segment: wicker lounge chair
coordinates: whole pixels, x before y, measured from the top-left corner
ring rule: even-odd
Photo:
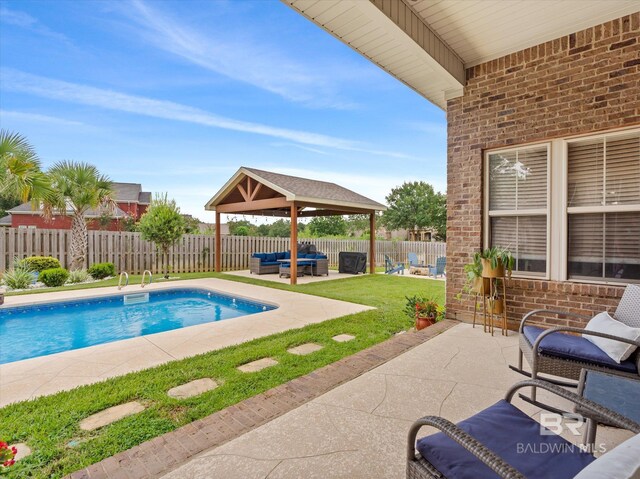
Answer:
[[[586,335],[602,337],[636,345],[640,349],[640,342],[593,331],[587,331],[580,328],[563,326],[546,329],[529,324],[531,320],[539,316],[550,315],[588,321],[590,317],[566,311],[539,309],[525,314],[519,328],[519,354],[518,367],[509,366],[514,370],[536,380],[541,373],[578,381],[582,369],[597,370],[617,375],[638,378],[640,371],[640,351],[636,351],[630,358],[619,364],[614,361],[595,345],[582,337]],[[628,285],[613,317],[631,327],[640,327],[640,287],[636,285]],[[555,410],[536,401],[536,391],[534,386],[530,398],[522,396],[526,400],[551,410]],[[553,379],[546,379],[558,385],[576,387],[576,383],[564,382]],[[523,356],[531,366],[531,374],[523,370]]]
[[[533,386],[541,388],[579,405],[587,417],[605,415],[610,424],[632,431],[636,434],[640,434],[640,425],[622,416],[559,386],[541,380],[526,380],[511,387],[503,400],[456,425],[438,416],[427,416],[415,422],[411,427],[408,437],[406,478],[411,479],[471,478],[476,479],[491,477],[515,479],[565,479],[572,478],[579,472],[597,460],[593,455],[573,445],[555,433],[541,434],[541,425],[510,403],[516,391],[521,388]],[[416,441],[417,434],[424,425],[440,429],[440,432]],[[607,458],[615,449],[600,457],[597,461],[615,461],[614,456]],[[638,440],[634,438],[634,449]],[[528,446],[523,451],[522,445]]]

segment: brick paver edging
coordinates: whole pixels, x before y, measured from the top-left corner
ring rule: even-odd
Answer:
[[[340,385],[357,377],[399,355],[423,343],[459,323],[453,320],[445,320],[420,331],[397,335],[383,342],[245,400],[215,413],[115,455],[69,475],[67,479],[148,479],[155,478],[170,471],[200,452],[219,446],[294,409]]]

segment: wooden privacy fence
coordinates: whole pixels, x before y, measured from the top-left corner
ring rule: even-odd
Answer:
[[[101,231],[89,231],[88,241],[87,266],[101,262],[113,262],[118,270],[138,274],[149,268],[154,274],[162,270],[162,255],[158,253],[154,244],[143,240],[140,233]],[[64,267],[68,267],[70,263],[68,252],[71,232],[69,230],[0,228],[0,273],[11,267],[15,258],[37,255],[52,256],[60,260]],[[170,271],[177,273],[214,271],[214,236],[201,234],[196,235],[186,234],[171,249],[168,260]],[[255,252],[266,252],[285,251],[289,249],[289,238],[232,236],[222,236],[222,270],[248,269],[250,253]],[[415,252],[422,262],[434,264],[438,256],[445,256],[445,243],[394,241],[376,241],[376,259],[379,266],[384,264],[384,255],[388,255],[395,261],[407,261],[408,252]],[[338,252],[368,252],[369,242],[365,240],[319,239],[300,239],[315,244],[318,250],[327,254],[331,265],[338,265]]]

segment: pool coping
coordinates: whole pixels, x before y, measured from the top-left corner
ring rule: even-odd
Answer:
[[[16,402],[75,388],[79,386],[99,382],[109,378],[140,370],[277,333],[334,318],[373,309],[367,306],[300,293],[215,278],[204,278],[150,284],[143,289],[138,286],[129,286],[120,290],[115,287],[62,291],[38,294],[36,298],[31,295],[10,296],[5,298],[5,304],[2,309],[18,306],[123,294],[189,287],[205,289],[250,300],[277,305],[276,309],[217,322],[213,322],[42,356],[0,365],[0,407]]]

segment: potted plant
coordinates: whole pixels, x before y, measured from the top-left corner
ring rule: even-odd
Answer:
[[[515,259],[510,251],[501,247],[492,247],[474,255],[474,261],[476,257],[478,257],[482,266],[482,278],[501,278],[506,277],[510,278],[513,268],[515,265]]]
[[[500,315],[504,312],[502,299],[497,295],[493,295],[487,299],[488,306],[487,307],[487,313],[498,315]]]
[[[415,321],[416,330],[420,330],[445,318],[445,309],[439,307],[436,301],[418,295],[410,296],[406,297],[407,301],[404,310],[405,314],[410,318]]]
[[[418,331],[423,329],[436,323],[437,322],[438,308],[438,304],[434,301],[428,300],[421,302],[417,302],[415,306],[415,326]]]

